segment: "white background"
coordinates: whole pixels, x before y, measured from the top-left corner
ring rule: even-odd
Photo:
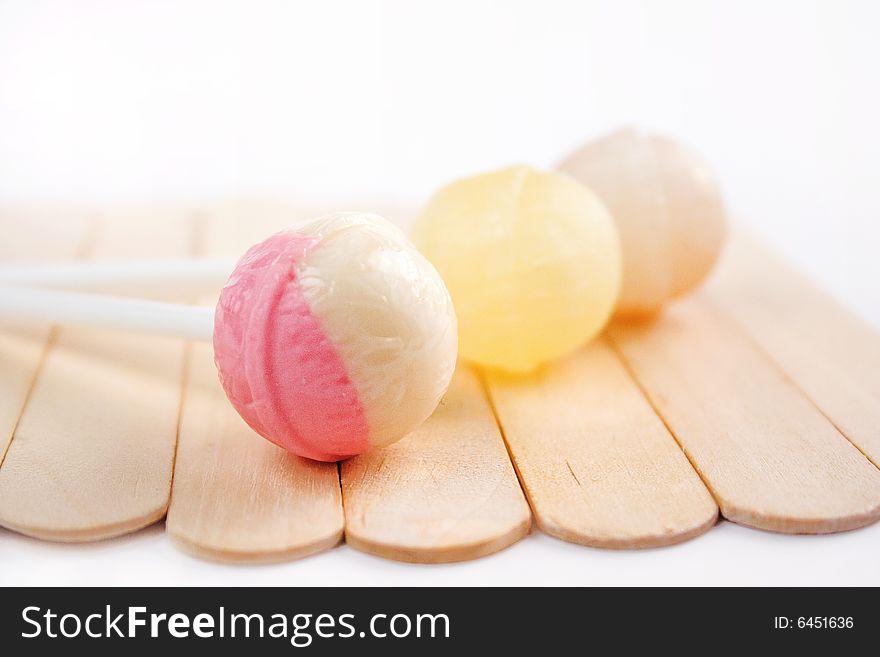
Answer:
[[[165,2],[0,0],[0,205],[61,201],[87,204],[214,200],[219,197],[262,196],[318,201],[334,209],[347,198],[390,198],[417,205],[440,184],[462,175],[522,161],[549,168],[578,143],[624,123],[636,123],[680,137],[702,151],[717,167],[733,216],[756,229],[863,316],[880,326],[880,127],[880,3],[831,1],[496,2],[478,1]],[[131,537],[88,546],[52,546],[0,531],[1,583],[410,584],[700,584],[880,584],[880,526],[830,537],[785,537],[725,524],[682,546],[635,553],[573,547],[537,533],[499,555],[460,565],[427,567],[396,564],[341,548],[298,562],[262,567],[224,567],[186,557],[170,545],[158,526]]]

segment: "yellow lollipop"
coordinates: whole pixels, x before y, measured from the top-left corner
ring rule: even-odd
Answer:
[[[570,352],[601,331],[616,304],[621,280],[621,256],[617,230],[609,212],[594,193],[565,174],[540,172],[526,166],[517,166],[456,181],[440,190],[428,203],[414,227],[413,241],[442,274],[453,300],[459,320],[459,352],[463,358],[481,365],[514,372],[528,372],[544,362]]]

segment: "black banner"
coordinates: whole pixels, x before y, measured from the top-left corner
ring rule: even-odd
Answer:
[[[873,589],[580,589],[510,588],[450,589],[305,588],[243,589],[4,589],[0,605],[0,652],[18,656],[30,649],[85,649],[91,655],[118,654],[129,646],[161,649],[164,654],[190,654],[193,649],[254,648],[261,654],[336,654],[367,648],[389,654],[446,654],[458,648],[527,651],[563,650],[576,653],[644,650],[698,652],[722,645],[725,649],[816,648],[858,648],[877,635],[880,610]]]

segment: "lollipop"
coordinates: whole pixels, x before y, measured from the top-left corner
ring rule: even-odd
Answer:
[[[391,444],[421,424],[433,411],[447,388],[455,366],[457,343],[456,320],[449,294],[436,271],[414,248],[399,229],[375,215],[347,213],[328,216],[304,227],[283,231],[250,248],[235,267],[214,309],[19,286],[0,287],[0,314],[60,322],[124,327],[212,340],[220,380],[233,407],[258,434],[298,455],[322,461],[338,460],[364,452],[371,447]],[[50,275],[19,274],[18,282],[51,284]],[[193,276],[206,279],[205,267],[193,266]],[[110,275],[92,272],[91,281],[100,282]],[[177,266],[177,277],[183,277],[185,267]],[[1,279],[17,279],[9,271]]]
[[[622,288],[616,310],[621,316],[654,313],[669,299],[691,290],[703,280],[717,259],[723,245],[725,234],[725,213],[719,189],[705,160],[684,146],[669,139],[632,129],[624,129],[587,144],[567,157],[558,167],[594,190],[605,202],[616,222],[620,233],[623,258]]]
[[[542,363],[571,351],[602,330],[616,303],[620,279],[620,250],[613,220],[597,196],[567,175],[540,172],[523,165],[456,181],[437,192],[424,209],[413,228],[414,241],[444,276],[459,316],[460,346],[462,357],[485,366],[515,372],[531,371]]]

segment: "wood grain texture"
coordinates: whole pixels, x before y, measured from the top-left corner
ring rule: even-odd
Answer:
[[[16,210],[0,207],[0,263],[28,260],[34,261],[67,260],[73,259],[83,250],[94,218],[87,212],[66,212],[59,210]],[[50,327],[43,325],[26,325],[4,320],[0,328],[0,466],[3,461],[15,428],[47,347],[50,335]]]
[[[796,271],[757,240],[738,233],[732,241],[709,284],[709,295],[713,302],[725,311],[806,394],[847,438],[880,468],[880,334]]]
[[[46,355],[0,471],[0,525],[47,540],[70,541],[96,540],[129,532],[157,521],[164,515],[169,497],[181,387],[184,343],[180,340],[105,331],[61,329]],[[190,228],[186,214],[148,212],[106,218],[90,250],[94,258],[184,256],[191,241]]]
[[[296,457],[258,436],[243,421],[229,403],[219,383],[210,345],[192,346],[174,477],[172,498],[167,517],[167,531],[183,549],[207,559],[241,562],[264,562],[298,558],[333,547],[342,539],[344,522],[337,464],[319,463]],[[247,248],[299,217],[299,212],[281,204],[240,202],[214,207],[202,217],[206,232],[202,240],[203,254],[241,256]]]
[[[449,391],[434,414],[418,429],[397,443],[348,460],[341,464],[342,485],[345,507],[347,542],[357,549],[384,557],[408,562],[437,563],[472,559],[492,553],[511,545],[527,534],[530,527],[530,513],[477,373],[460,363]]]
[[[343,517],[336,464],[315,462],[293,456],[254,433],[237,414],[227,400],[218,380],[210,345],[193,345],[175,469],[172,499],[166,523],[168,533],[186,550],[200,556],[218,560],[249,562],[274,561],[302,557],[334,546],[342,539]]]
[[[880,471],[846,440],[790,380],[755,347],[751,340],[705,300],[693,297],[673,304],[651,324],[611,326],[609,336],[715,497],[725,518],[759,528],[788,533],[827,533],[855,528],[873,522],[880,516]]]
[[[579,352],[528,376],[514,377],[496,373],[487,374],[487,384],[517,471],[535,514],[537,525],[546,533],[570,542],[609,548],[649,548],[681,542],[707,531],[717,521],[718,509],[712,497],[664,425],[604,339],[599,339]]]

